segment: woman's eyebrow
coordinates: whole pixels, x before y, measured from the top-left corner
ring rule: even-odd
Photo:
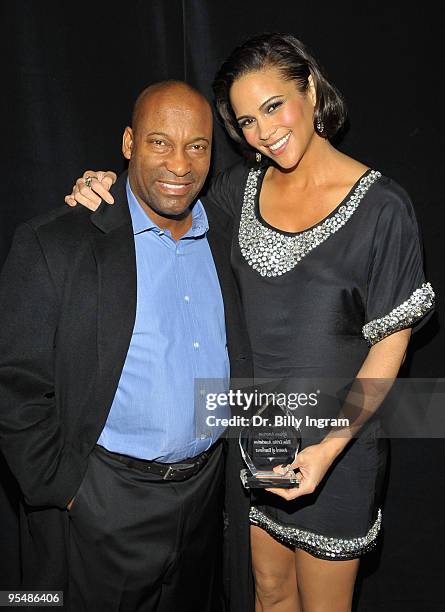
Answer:
[[[285,94],[279,94],[271,97],[266,100],[259,106],[258,110],[260,110],[260,111],[269,103],[276,98],[284,97],[282,96]],[[246,118],[250,117],[247,115],[243,115],[235,118],[237,119],[235,120],[239,121],[245,118]]]

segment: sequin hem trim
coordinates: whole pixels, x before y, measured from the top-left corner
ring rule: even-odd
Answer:
[[[390,313],[383,317],[371,321],[364,325],[362,329],[362,333],[370,347],[389,335],[395,332],[408,327],[423,317],[434,305],[435,293],[430,283],[423,283],[420,288],[416,289],[410,297],[404,302],[393,309]]]
[[[359,557],[374,548],[381,527],[382,515],[381,509],[378,509],[377,518],[365,536],[347,539],[329,537],[295,527],[288,526],[273,520],[255,507],[251,507],[249,517],[251,523],[263,529],[276,539],[284,544],[302,549],[319,558],[331,560],[345,560]]]
[[[307,255],[315,248],[346,224],[357,209],[362,199],[372,184],[381,177],[381,173],[373,170],[361,178],[359,182],[345,203],[339,207],[336,212],[317,225],[310,229],[291,236],[284,235],[278,231],[264,226],[255,215],[255,208],[258,180],[262,170],[251,169],[246,182],[238,236],[241,252],[248,264],[262,276],[279,276],[291,270]]]

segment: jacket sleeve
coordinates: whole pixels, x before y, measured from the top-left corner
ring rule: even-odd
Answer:
[[[58,506],[64,508],[71,497],[74,472],[78,470],[81,479],[81,459],[65,442],[64,431],[57,405],[54,382],[54,370],[59,302],[45,257],[34,229],[24,223],[16,232],[12,247],[0,277],[0,448],[23,493],[26,503],[33,506]]]

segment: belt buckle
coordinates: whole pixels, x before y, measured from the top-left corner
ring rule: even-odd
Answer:
[[[171,466],[169,466],[166,472],[163,477],[163,480],[171,480],[176,472],[176,469]]]
[[[163,477],[163,480],[173,480],[175,475],[182,472],[187,472],[191,470],[196,466],[192,464],[181,464],[176,467],[174,467],[170,465],[167,470]]]

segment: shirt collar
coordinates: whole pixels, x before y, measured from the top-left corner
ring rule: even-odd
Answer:
[[[127,178],[126,188],[127,196],[132,223],[134,235],[147,231],[153,230],[157,233],[162,232],[159,227],[145,212],[137,200],[130,186],[129,179]],[[195,203],[192,210],[192,226],[182,238],[187,238],[191,237],[196,238],[201,236],[206,233],[209,228],[207,216],[202,202],[198,199]]]

